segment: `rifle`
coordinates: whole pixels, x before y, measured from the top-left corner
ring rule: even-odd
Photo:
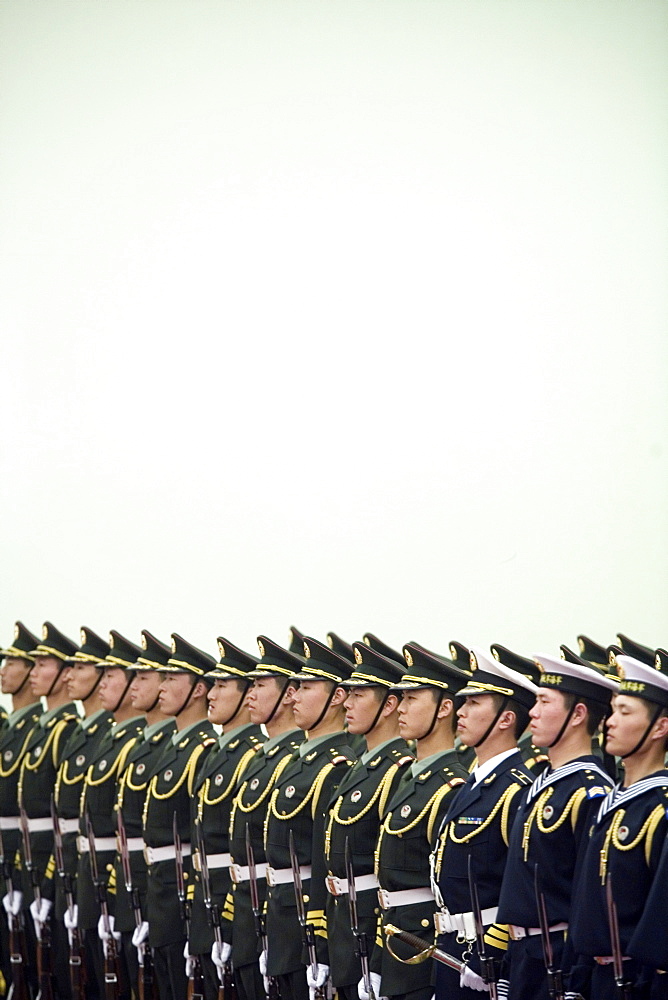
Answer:
[[[219,911],[212,900],[208,863],[200,820],[197,817],[195,826],[198,848],[204,901],[207,912],[209,922],[213,930],[214,938],[221,953],[223,943]],[[217,1000],[236,1000],[236,988],[229,962],[226,962],[222,979],[217,992]]]
[[[540,886],[538,865],[536,862],[534,870],[534,886],[539,922],[544,961],[548,984],[548,994],[551,1000],[564,1000],[565,995],[563,986],[562,971],[554,968],[554,961],[544,896]]]
[[[294,890],[299,923],[302,930],[303,941],[307,951],[314,980],[317,974],[317,956],[314,930],[312,925],[307,922],[303,894],[300,866],[294,842],[293,831],[289,830],[289,845],[291,864],[293,874]],[[313,995],[315,1000],[326,1000],[326,994],[322,987],[316,987]]]
[[[14,914],[10,912],[8,920],[9,926],[9,947],[12,982],[9,992],[8,1000],[29,1000],[29,995],[26,974],[27,947],[22,913]],[[6,859],[1,829],[0,830],[0,869],[3,875],[10,903],[10,911],[13,904],[14,890],[12,874],[13,867],[11,859]]]
[[[486,953],[484,937],[484,927],[478,893],[472,870],[472,857],[469,853],[468,860],[468,873],[469,889],[475,926],[476,938],[476,948],[480,962],[483,981],[488,985],[491,1000],[498,1000],[497,983],[498,978],[495,959]]]
[[[117,810],[117,819],[118,841],[125,886],[131,901],[136,927],[139,928],[142,922],[142,916],[138,889],[133,885],[131,868],[125,826],[120,806]],[[156,980],[154,974],[151,950],[143,941],[138,950],[139,958],[138,993],[139,1000],[159,1000]]]
[[[51,966],[51,944],[50,925],[47,919],[42,925],[37,940],[38,992],[37,1000],[54,1000],[54,995]],[[34,898],[40,909],[42,900],[39,871],[33,866],[28,816],[21,800],[20,805],[20,824],[26,870],[29,876],[33,891]]]
[[[357,909],[357,901],[354,870],[350,850],[349,837],[345,839],[345,861],[346,877],[348,884],[348,898],[351,929],[356,941],[356,953],[360,960],[364,987],[370,1000],[376,1000],[372,986],[370,974],[368,945],[366,933],[360,930]]]
[[[392,924],[384,924],[384,932],[388,939],[392,936],[414,948],[420,953],[408,960],[401,960],[406,964],[419,964],[427,959],[432,958],[461,974],[466,965],[466,963],[443,951],[434,944],[430,944],[419,937],[409,932],[401,930]]]
[[[633,985],[624,977],[623,960],[619,931],[619,927],[616,904],[614,900],[612,889],[612,874],[608,872],[606,880],[606,895],[607,911],[613,960],[614,976],[620,1000],[632,1000],[634,993]]]
[[[89,847],[91,875],[96,891],[106,939],[103,949],[104,961],[104,968],[105,1000],[113,1000],[122,994],[124,983],[123,971],[116,945],[116,941],[113,936],[106,897],[106,885],[103,877],[99,878],[95,845],[95,837],[89,813],[85,813],[85,822]]]
[[[182,844],[178,828],[177,812],[174,812],[173,823],[173,832],[175,851],[175,858],[177,885],[177,891],[182,917],[185,927],[187,942],[190,937],[190,904],[186,897],[183,862]],[[188,982],[187,1000],[204,1000],[204,980],[200,961],[198,955],[190,958]]]
[[[85,980],[84,947],[78,927],[73,927],[69,932],[69,968],[72,993],[74,1000],[84,1000],[85,994]],[[62,836],[59,817],[56,808],[54,796],[51,795],[51,812],[54,834],[54,852],[56,868],[62,884],[68,912],[73,914],[74,904],[72,877],[65,869]]]
[[[262,950],[267,954],[268,942],[263,917],[260,905],[256,867],[250,833],[249,824],[246,822],[246,851],[249,874],[249,879],[251,902],[251,906],[255,922],[256,932]],[[277,979],[273,976],[268,976],[268,985],[267,1000],[280,1000],[280,992]]]

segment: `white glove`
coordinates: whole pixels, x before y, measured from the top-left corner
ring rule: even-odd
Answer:
[[[100,915],[97,928],[98,932],[98,936],[102,942],[105,957],[108,957],[107,954],[110,936],[119,943],[121,939],[121,933],[114,930],[115,919],[113,915],[109,914],[106,922],[104,917]],[[108,922],[108,931],[107,928],[107,920]]]
[[[307,983],[309,987],[309,992],[310,1000],[315,1000],[315,991],[324,985],[329,976],[330,969],[328,965],[317,963],[315,967],[315,975],[314,973],[313,966],[309,964],[306,969],[306,973]]]
[[[186,940],[183,951],[183,956],[185,960],[185,970],[186,978],[190,979],[193,974],[196,960],[195,957],[190,955],[189,948],[189,942]]]
[[[35,928],[37,938],[41,940],[41,934],[42,926],[47,922],[49,914],[53,906],[53,902],[42,897],[39,902],[35,898],[30,905],[30,912],[32,916]]]
[[[67,930],[69,946],[72,947],[74,940],[73,932],[78,927],[78,906],[74,902],[72,905],[72,909],[66,909],[63,916],[63,921]]]
[[[259,957],[259,967],[263,980],[266,995],[270,994],[269,993],[270,982],[267,974],[267,951],[263,950]]]
[[[23,894],[19,891],[15,890],[12,894],[7,894],[3,897],[2,902],[4,908],[8,916],[17,916],[21,909]]]
[[[219,945],[218,941],[214,941],[211,953],[211,958],[214,964],[219,970],[223,970],[225,965],[230,961],[232,949],[231,943],[223,942]]]
[[[370,972],[369,976],[372,989],[375,996],[380,998],[381,977],[378,973]],[[358,984],[358,994],[359,1000],[370,1000],[369,994],[365,987],[365,981],[363,977]]]
[[[465,964],[460,973],[460,988],[467,988],[481,992],[489,992],[489,987],[478,974],[473,971]]]
[[[139,951],[147,940],[149,932],[149,923],[143,920],[142,923],[137,927],[135,929],[132,936],[132,943]]]

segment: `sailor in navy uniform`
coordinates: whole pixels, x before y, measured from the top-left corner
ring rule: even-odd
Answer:
[[[2,832],[3,862],[11,871],[19,844],[18,786],[21,763],[32,732],[42,712],[41,703],[29,686],[29,677],[34,661],[30,654],[39,640],[22,622],[16,621],[12,643],[0,651],[0,682],[3,695],[12,699],[12,710],[7,723],[0,731],[0,828]],[[7,899],[0,911],[0,964],[8,988],[12,981],[12,971],[10,962],[8,921],[5,907],[21,905],[16,893],[12,900]],[[18,894],[21,883],[19,871],[12,871],[11,878]],[[4,875],[0,874],[0,893],[5,897],[6,889]]]
[[[392,924],[429,940],[433,938],[433,916],[436,906],[429,883],[429,857],[441,824],[456,790],[463,785],[468,774],[454,745],[456,721],[455,698],[471,676],[442,657],[436,656],[415,645],[409,644],[403,648],[407,669],[402,679],[391,688],[402,693],[402,700],[398,708],[400,733],[404,739],[416,741],[417,760],[405,769],[405,773],[384,814],[376,852],[376,872],[380,887],[378,893],[382,916],[371,958],[372,983],[376,996],[430,1000],[433,993],[431,963],[407,964],[407,960],[415,957],[415,950],[393,938],[385,939],[384,926]],[[361,981],[358,995],[365,1000],[369,995]]]
[[[257,638],[261,660],[247,676],[254,681],[247,698],[251,722],[265,727],[269,738],[256,751],[241,777],[241,784],[234,799],[230,819],[229,847],[231,858],[230,875],[233,885],[224,906],[222,931],[224,940],[223,955],[214,955],[214,961],[233,961],[238,1000],[254,1000],[263,996],[264,990],[259,964],[261,945],[251,903],[250,879],[246,837],[248,833],[255,863],[259,903],[262,912],[266,898],[264,828],[269,800],[275,784],[283,770],[292,760],[304,738],[304,732],[295,726],[291,700],[299,683],[291,679],[303,666],[304,658],[291,653],[265,636]]]
[[[304,642],[305,665],[296,676],[300,685],[294,696],[294,719],[298,727],[307,733],[307,738],[277,779],[271,795],[266,823],[267,895],[266,927],[269,953],[261,958],[261,967],[266,975],[277,978],[282,1000],[307,1000],[309,995],[300,928],[298,921],[289,843],[292,832],[302,877],[302,885],[307,919],[317,936],[326,936],[324,837],[326,806],[355,757],[343,728],[346,691],[340,684],[352,674],[352,664],[316,640],[307,637]],[[328,973],[326,966],[318,963],[318,974],[324,982]]]
[[[535,702],[539,672],[533,661],[514,655],[514,662],[524,670],[512,669],[475,647],[470,651],[471,681],[458,693],[466,699],[458,710],[458,734],[463,744],[476,750],[476,765],[464,786],[453,796],[432,855],[434,876],[437,883],[435,894],[439,909],[434,918],[440,948],[469,962],[461,976],[450,968],[436,962],[436,996],[439,1000],[454,997],[473,997],[484,985],[475,944],[475,927],[469,880],[469,870],[477,891],[485,935],[485,954],[496,959],[496,976],[507,947],[507,929],[495,923],[500,887],[506,862],[511,820],[522,793],[534,777],[524,762],[517,741],[528,725],[530,710]]]
[[[115,893],[109,900],[115,923],[115,931],[121,934],[121,946],[134,995],[139,996],[139,966],[137,950],[132,942],[137,916],[146,921],[146,892],[147,870],[142,833],[142,820],[147,788],[156,763],[175,730],[174,718],[163,713],[159,705],[160,671],[167,665],[172,649],[147,630],[141,630],[141,653],[133,667],[134,676],[129,691],[133,711],[144,718],[144,727],[126,758],[125,764],[116,786],[117,794],[115,810],[121,814],[125,831],[132,886],[138,893],[139,915],[135,914],[131,894],[127,891],[122,859],[118,846],[113,860]]]
[[[28,678],[33,695],[45,698],[46,707],[31,735],[23,755],[18,789],[19,805],[23,805],[27,814],[34,876],[41,882],[47,869],[53,848],[53,831],[50,803],[64,746],[80,724],[76,705],[70,700],[67,685],[70,669],[68,660],[79,646],[49,622],[44,622],[41,640],[30,653],[35,662]],[[51,930],[51,940],[60,944],[52,952],[55,961],[67,962],[66,944],[58,938],[65,929],[54,920],[51,901],[44,898],[38,911],[31,880],[26,870],[25,855],[21,838],[19,850],[22,876],[23,906],[30,904],[30,914],[24,915],[30,960],[27,970],[36,994],[37,990],[36,973],[36,938],[47,921]]]
[[[503,979],[509,978],[508,1000],[548,1000],[548,985],[543,956],[535,887],[536,873],[544,897],[555,968],[568,974],[574,957],[566,952],[565,943],[572,910],[573,886],[586,845],[589,829],[600,803],[612,786],[608,776],[591,752],[591,738],[609,709],[610,699],[618,684],[586,663],[572,663],[539,654],[534,658],[542,671],[537,701],[530,713],[534,743],[548,749],[550,765],[525,792],[512,826],[507,861],[500,893],[497,922],[509,925],[510,940]]]
[[[605,885],[609,877],[616,906],[622,955],[629,956],[629,943],[643,914],[648,895],[653,883],[668,828],[668,771],[664,765],[668,733],[668,676],[660,670],[627,656],[612,654],[621,678],[619,692],[613,700],[613,711],[608,721],[606,750],[624,760],[624,782],[617,786],[602,800],[590,837],[577,885],[570,930],[574,950],[593,964],[591,986],[584,980],[570,985],[600,1000],[612,1000],[619,995],[615,982]],[[634,989],[632,995],[638,999],[650,996],[652,970],[627,957],[623,964],[624,978]],[[665,898],[663,894],[661,915],[658,926],[665,925]],[[656,936],[656,923],[650,931],[650,941]]]
[[[247,696],[252,680],[248,674],[257,666],[258,658],[240,649],[224,637],[218,637],[219,664],[205,675],[213,683],[208,695],[209,706],[208,713],[209,721],[222,727],[222,734],[209,752],[198,772],[191,802],[191,842],[193,846],[194,892],[190,921],[189,954],[199,956],[204,976],[205,1000],[216,1000],[220,984],[218,970],[212,958],[212,949],[215,942],[209,911],[206,904],[200,875],[201,869],[200,848],[202,844],[206,853],[212,905],[221,917],[225,901],[231,887],[229,829],[232,804],[238,787],[264,738],[260,725],[251,722]]]
[[[136,714],[131,702],[130,691],[136,661],[141,654],[140,648],[113,629],[109,641],[110,649],[104,661],[104,674],[99,688],[102,707],[113,714],[114,722],[98,745],[85,774],[80,803],[80,810],[76,891],[79,929],[83,937],[90,978],[95,974],[100,996],[104,996],[104,948],[108,928],[101,916],[101,909],[94,881],[87,824],[89,818],[95,841],[95,859],[99,878],[104,885],[106,893],[116,849],[116,822],[113,810],[117,796],[117,782],[124,768],[127,757],[143,731],[144,717]],[[125,992],[118,995],[129,997],[128,973],[125,969]]]
[[[398,708],[399,696],[390,688],[401,680],[405,667],[363,643],[355,643],[352,648],[356,668],[343,685],[349,692],[345,703],[347,732],[365,739],[365,748],[361,757],[344,777],[329,808],[324,844],[328,895],[326,904],[327,938],[318,937],[318,961],[329,967],[331,980],[340,1000],[357,1000],[359,983],[362,973],[357,944],[351,928],[345,851],[347,841],[355,877],[359,933],[365,935],[369,952],[374,943],[378,913],[377,881],[374,871],[374,853],[385,808],[395,791],[402,775],[414,759],[399,731]]]
[[[217,733],[207,716],[207,693],[213,681],[205,675],[216,667],[216,660],[207,653],[193,646],[180,636],[172,633],[172,655],[161,670],[159,705],[164,714],[175,718],[176,729],[153,767],[144,805],[143,832],[148,869],[146,903],[148,928],[143,923],[132,938],[137,948],[147,938],[153,953],[155,974],[161,1000],[182,1000],[187,994],[188,985],[183,956],[187,940],[186,927],[177,892],[176,849],[174,838],[175,816],[178,833],[182,843],[185,884],[189,886],[191,879],[190,806],[196,783],[198,770],[208,751],[215,744]]]

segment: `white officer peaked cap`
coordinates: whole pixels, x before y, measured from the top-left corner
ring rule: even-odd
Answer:
[[[607,705],[612,695],[618,692],[619,686],[617,682],[598,668],[568,661],[548,654],[534,654],[534,659],[541,672],[540,687],[554,689],[597,701]]]
[[[668,706],[668,676],[659,669],[626,655],[619,654],[614,657],[620,676],[619,693],[642,698],[663,706]]]
[[[538,686],[529,678],[518,671],[506,666],[487,654],[484,650],[477,647],[470,647],[470,662],[472,677],[464,689],[460,690],[459,695],[471,695],[489,693],[496,693],[525,702],[531,707],[538,692]]]

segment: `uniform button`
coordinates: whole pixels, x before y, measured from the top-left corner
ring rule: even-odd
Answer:
[[[309,902],[309,897],[308,895],[304,895],[304,902],[307,903]]]
[[[426,919],[423,919],[421,922],[421,926],[425,927],[429,927],[430,926],[430,922]]]

